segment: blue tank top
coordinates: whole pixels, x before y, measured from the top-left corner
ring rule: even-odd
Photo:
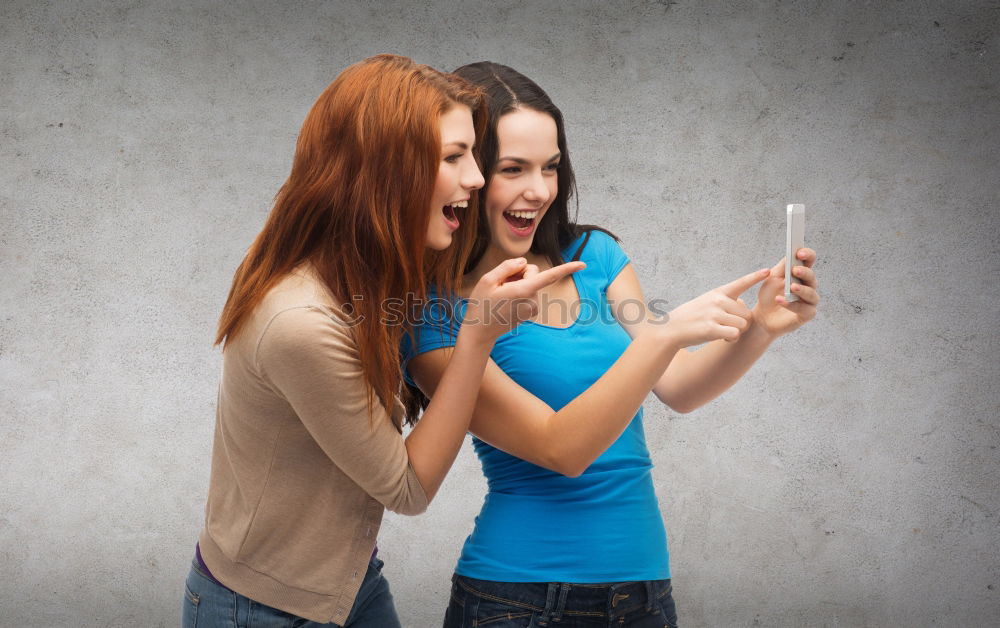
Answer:
[[[456,570],[459,575],[491,581],[597,583],[670,578],[666,535],[651,477],[652,462],[646,445],[640,409],[621,436],[577,478],[570,478],[505,453],[473,436],[473,443],[489,487],[473,531],[466,540]],[[490,357],[517,383],[558,411],[599,379],[627,348],[631,338],[612,316],[605,293],[608,286],[629,261],[612,237],[594,230],[580,257],[588,267],[572,275],[581,301],[574,324],[562,329],[528,321],[498,339]],[[417,332],[416,351],[404,340],[403,359],[441,347],[454,346],[456,333],[450,320],[427,315]],[[563,259],[571,259],[586,236],[581,236],[563,251]],[[458,321],[464,316],[464,302],[452,309]]]

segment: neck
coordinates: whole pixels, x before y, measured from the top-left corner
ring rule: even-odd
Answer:
[[[518,256],[518,255],[508,253],[492,245],[489,245],[481,258],[474,268],[466,275],[466,279],[472,281],[473,285],[485,274],[506,260]],[[529,251],[519,256],[526,258],[529,264],[536,265],[540,271],[553,267],[548,258],[542,255]]]
[[[469,295],[477,283],[484,275],[506,260],[518,256],[507,253],[491,244],[486,250],[474,268],[464,276],[462,284],[462,291],[465,296]],[[546,257],[529,251],[521,256],[526,258],[529,264],[537,266],[540,271],[551,268],[552,264]]]

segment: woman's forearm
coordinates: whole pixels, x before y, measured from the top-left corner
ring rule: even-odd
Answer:
[[[463,326],[459,332],[455,347],[435,393],[420,420],[408,435],[405,442],[411,466],[427,496],[428,501],[432,500],[455,459],[467,433],[486,365],[494,343],[493,339],[477,333],[470,327]]]
[[[550,436],[548,446],[551,468],[569,476],[579,475],[617,439],[630,423],[653,386],[679,349],[679,345],[659,335],[639,335],[604,375],[589,388],[549,418],[546,429]]]
[[[681,351],[669,365],[652,390],[661,401],[676,411],[683,413],[690,412],[718,397],[738,381],[771,345],[774,339],[758,326],[753,325],[734,342],[716,340],[694,351]]]

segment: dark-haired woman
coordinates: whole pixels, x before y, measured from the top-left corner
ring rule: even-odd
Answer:
[[[716,397],[736,382],[778,336],[792,331],[813,317],[818,298],[811,249],[799,249],[800,302],[788,303],[781,297],[783,264],[751,273],[678,307],[662,319],[647,310],[636,274],[616,239],[604,230],[570,223],[568,205],[574,182],[560,111],[536,84],[508,67],[486,62],[460,67],[455,73],[486,89],[491,110],[481,154],[486,178],[479,231],[464,283],[468,291],[495,261],[518,254],[544,269],[577,258],[587,263],[586,269],[543,289],[539,316],[496,340],[469,428],[490,489],[458,561],[445,626],[676,626],[666,536],[651,476],[652,463],[644,439],[641,404],[650,391],[673,409],[686,413]],[[406,368],[423,392],[437,394],[454,340],[445,325],[425,325]],[[750,311],[739,295],[761,281],[757,305]],[[708,343],[694,352],[684,348]]]
[[[540,273],[523,259],[506,260],[487,272],[474,288],[476,298],[508,316],[488,318],[472,310],[441,384],[441,394],[405,439],[401,435],[399,345],[404,329],[384,320],[389,302],[424,296],[426,279],[448,286],[468,253],[468,241],[449,248],[460,219],[474,224],[475,190],[484,184],[472,152],[485,111],[480,90],[465,81],[397,56],[379,55],[348,68],[321,94],[302,126],[291,171],[266,222],[237,271],[221,317],[217,340],[225,345],[206,516],[186,585],[183,613],[184,626],[213,627],[341,626],[383,628],[400,625],[374,549],[384,507],[407,515],[423,512],[437,491],[463,440],[491,345],[520,311],[511,303],[533,297],[538,288],[583,265],[566,265]]]

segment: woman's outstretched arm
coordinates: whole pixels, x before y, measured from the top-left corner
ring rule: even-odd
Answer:
[[[803,248],[796,253],[805,265],[796,268],[796,275],[803,283],[794,289],[801,299],[797,302],[787,303],[783,297],[784,258],[771,270],[768,277],[761,285],[757,303],[750,313],[750,325],[735,341],[717,340],[693,351],[680,350],[653,387],[653,391],[661,401],[676,411],[684,413],[692,411],[716,398],[737,382],[770,346],[776,338],[792,331],[814,317],[819,299],[816,276],[812,268],[817,256],[812,249]],[[609,301],[616,303],[646,303],[634,269],[629,266],[625,268],[607,290]],[[619,316],[623,326],[634,337],[641,333],[644,326],[650,323],[646,320],[635,321]]]
[[[720,338],[736,338],[747,322],[739,313],[734,297],[765,277],[759,270],[693,300],[674,310],[670,320],[662,324],[651,323],[638,328],[629,346],[613,365],[595,383],[557,412],[516,383],[491,360],[487,365],[470,428],[479,438],[508,453],[567,476],[578,476],[620,436],[680,348]],[[437,349],[412,358],[409,368],[418,386],[433,400],[453,349]]]

